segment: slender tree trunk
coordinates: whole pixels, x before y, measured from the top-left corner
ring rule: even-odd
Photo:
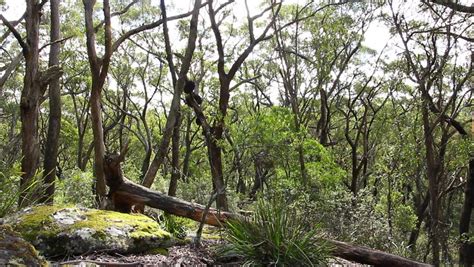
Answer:
[[[172,165],[171,178],[168,193],[169,196],[176,196],[177,186],[178,181],[180,178],[180,170],[179,166],[180,152],[180,135],[181,119],[181,115],[179,110],[178,114],[174,129],[173,128],[172,145]]]
[[[61,104],[60,85],[59,76],[49,82],[49,105],[50,111],[48,125],[48,132],[45,149],[43,178],[46,188],[41,200],[44,203],[53,203],[54,198],[57,158],[59,143],[59,138],[61,123]],[[60,44],[53,42],[60,39],[59,1],[60,0],[50,0],[51,20],[50,39],[52,43],[49,56],[49,66],[59,65]]]
[[[461,239],[461,244],[459,252],[460,265],[465,266],[472,266],[474,263],[474,245],[468,242],[463,241],[469,234],[471,219],[472,210],[474,206],[474,158],[471,158],[469,162],[469,173],[465,187],[464,194],[464,200],[459,227]]]
[[[408,247],[409,247],[413,254],[415,254],[416,250],[416,243],[420,232],[421,226],[424,220],[426,215],[425,214],[427,208],[429,204],[430,199],[430,195],[431,194],[427,193],[422,202],[417,205],[416,216],[417,214],[417,221],[414,229],[411,231],[408,243]]]
[[[433,265],[438,266],[440,265],[440,246],[438,229],[439,227],[439,202],[438,198],[439,194],[438,175],[439,166],[436,159],[433,133],[429,117],[428,100],[424,98],[422,109],[424,137],[425,148],[426,150],[425,155],[430,196],[430,214],[431,220],[430,229],[431,251],[433,259],[432,261]]]
[[[105,148],[103,126],[102,118],[101,113],[101,86],[98,86],[96,82],[93,81],[91,96],[90,101],[91,115],[92,127],[94,139],[94,173],[96,177],[95,181],[96,199],[99,204],[102,199],[106,194],[106,188],[104,172],[104,167],[103,163],[105,152]]]
[[[40,12],[41,7],[37,1],[27,1],[26,21],[27,47],[23,47],[23,52],[25,59],[25,67],[24,86],[21,95],[20,107],[22,146],[22,155],[21,166],[22,176],[20,182],[20,187],[19,206],[23,207],[33,202],[33,199],[27,199],[28,191],[29,186],[34,178],[39,165],[40,155],[38,131],[39,103],[39,99],[41,94],[41,89],[38,81],[39,63],[39,34]]]
[[[218,140],[222,140],[217,136],[222,136],[218,134],[212,136],[215,137],[208,141],[208,151],[211,170],[211,174],[213,179],[213,184],[215,188],[217,193],[216,204],[217,208],[226,211],[228,210],[228,205],[226,193],[225,183],[223,178],[222,153],[220,146],[219,148]]]
[[[189,168],[192,151],[191,144],[192,146],[191,130],[191,126],[193,121],[191,117],[191,113],[187,112],[186,117],[186,124],[185,141],[184,139],[185,145],[185,151],[184,155],[182,171],[182,175],[183,181],[188,182],[189,176],[190,176],[190,172]]]
[[[85,21],[87,42],[86,40],[89,64],[91,69],[92,83],[90,99],[91,118],[94,141],[94,167],[96,199],[97,203],[101,204],[106,195],[106,187],[104,170],[105,143],[104,138],[103,123],[101,113],[101,97],[102,91],[108,71],[110,60],[112,53],[110,11],[109,0],[103,0],[104,26],[105,50],[102,58],[98,58],[95,46],[95,33],[93,19],[93,11],[96,0],[83,0],[85,15]]]
[[[169,145],[179,110],[181,98],[180,98],[185,82],[185,78],[191,65],[192,58],[195,48],[195,44],[197,37],[197,25],[201,2],[200,0],[196,0],[194,6],[190,23],[190,27],[189,34],[185,56],[182,63],[178,79],[176,84],[170,109],[167,119],[165,128],[163,132],[162,140],[158,150],[143,179],[142,184],[147,187],[151,187],[159,167],[161,166],[168,151]]]
[[[327,95],[325,90],[323,89],[319,89],[320,95],[320,118],[318,121],[317,127],[317,131],[319,136],[319,141],[321,145],[326,146],[328,143],[328,122],[329,112],[326,107],[327,107]]]
[[[143,161],[142,160],[141,175],[141,179],[143,179],[147,171],[149,166],[150,166],[150,162],[152,154],[152,148],[150,143],[148,143],[145,151],[145,155]],[[147,140],[150,141],[152,140]]]
[[[358,191],[358,184],[359,172],[357,167],[358,163],[357,156],[357,145],[355,144],[353,145],[351,145],[351,164],[352,168],[351,177],[352,175],[351,182],[351,192],[353,193],[354,199],[356,199]]]

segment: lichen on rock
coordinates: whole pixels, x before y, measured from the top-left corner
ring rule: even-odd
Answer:
[[[46,266],[46,261],[40,257],[34,247],[23,239],[20,234],[16,232],[8,225],[0,225],[0,266]]]
[[[30,242],[44,255],[48,257],[53,257],[91,253],[95,251],[114,251],[122,253],[140,253],[168,247],[176,244],[177,240],[161,228],[157,222],[147,216],[139,214],[127,214],[109,211],[90,209],[80,207],[50,206],[42,205],[23,210],[5,219],[5,223],[13,225],[14,229],[22,234],[24,238]]]

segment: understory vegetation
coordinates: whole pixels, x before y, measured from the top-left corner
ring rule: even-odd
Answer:
[[[474,86],[474,10],[462,1],[290,1],[181,1],[69,0],[29,1],[14,8],[18,2],[0,0],[0,163],[0,218],[36,204],[77,205],[90,208],[103,208],[113,197],[109,178],[126,178],[132,182],[179,199],[246,216],[241,220],[233,220],[217,236],[227,241],[217,254],[238,258],[250,265],[306,266],[327,264],[334,248],[324,240],[330,239],[353,243],[434,265],[471,264],[474,238],[471,216],[474,200],[473,90]],[[197,228],[197,224],[167,213],[154,216],[174,237],[184,238]],[[107,155],[123,155],[120,172],[114,173],[108,169]]]

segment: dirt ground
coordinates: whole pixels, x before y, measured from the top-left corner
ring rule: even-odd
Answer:
[[[221,241],[213,240],[203,240],[201,246],[197,248],[191,244],[180,246],[175,246],[168,249],[168,255],[164,255],[158,254],[154,255],[146,254],[138,254],[122,255],[117,253],[97,252],[92,254],[72,257],[67,259],[63,259],[52,263],[53,266],[205,266],[217,264],[212,254],[214,245],[215,246]],[[228,265],[239,265],[238,263]]]

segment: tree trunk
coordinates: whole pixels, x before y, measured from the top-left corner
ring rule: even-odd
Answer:
[[[177,186],[178,181],[180,178],[180,170],[179,166],[180,152],[180,134],[181,120],[181,116],[180,111],[178,111],[178,115],[176,121],[173,131],[172,142],[172,167],[170,183],[168,193],[169,196],[176,196]]]
[[[412,252],[412,254],[416,254],[416,243],[419,236],[420,231],[421,227],[422,224],[426,215],[426,210],[428,206],[430,200],[430,196],[429,192],[428,192],[421,202],[416,205],[417,209],[416,211],[417,221],[415,226],[412,230],[409,238],[408,245],[408,246]]]
[[[423,263],[418,262],[395,255],[372,249],[364,247],[355,246],[350,244],[338,241],[332,240],[328,240],[330,245],[332,245],[334,248],[332,255],[338,257],[351,261],[354,261],[363,264],[367,264],[377,266],[397,266],[401,267],[406,266],[406,267],[423,266],[431,266],[431,265]]]
[[[25,67],[24,86],[21,93],[20,110],[21,121],[22,151],[21,169],[22,173],[20,184],[19,206],[22,207],[32,203],[34,199],[27,199],[29,188],[38,168],[40,156],[38,130],[39,100],[41,93],[40,85],[38,81],[39,75],[39,27],[41,6],[35,1],[27,1],[26,22],[27,45],[23,49],[23,54],[25,58]]]
[[[328,103],[327,105],[328,100],[327,98],[327,94],[325,90],[321,88],[319,91],[320,95],[320,117],[318,121],[317,128],[317,132],[319,136],[319,141],[321,145],[326,146],[327,146],[328,142],[329,130],[329,111],[327,108]]]
[[[461,239],[461,244],[459,252],[459,264],[462,266],[474,266],[474,244],[464,241],[469,234],[470,222],[471,218],[472,210],[474,206],[474,157],[469,162],[469,173],[465,187],[464,194],[464,200],[459,227]]]
[[[102,58],[98,58],[95,45],[95,32],[93,20],[93,11],[96,0],[83,0],[85,15],[86,37],[87,52],[92,79],[92,83],[90,99],[91,118],[94,142],[94,164],[96,201],[100,205],[106,194],[106,187],[104,173],[104,162],[105,149],[103,125],[101,113],[101,96],[104,83],[107,76],[110,60],[112,53],[112,45],[111,41],[112,35],[111,31],[110,10],[109,1],[103,0],[104,26],[105,52]]]
[[[103,167],[104,169],[103,161],[105,153],[105,145],[104,140],[103,125],[101,113],[101,92],[102,88],[100,87],[93,81],[91,96],[90,100],[91,116],[92,126],[94,141],[94,173],[96,178],[95,182],[96,200],[100,203],[102,198],[106,195],[106,187],[104,174]]]
[[[434,143],[433,130],[430,124],[428,105],[429,105],[428,100],[424,99],[422,107],[424,138],[425,148],[426,150],[425,155],[429,190],[430,194],[430,215],[431,219],[430,230],[431,250],[433,259],[432,262],[435,266],[440,266],[440,246],[438,230],[439,226],[439,193],[438,176],[439,164],[436,159]]]
[[[61,120],[61,104],[60,85],[59,76],[49,83],[49,105],[50,111],[48,125],[48,133],[45,148],[43,180],[46,188],[41,200],[42,203],[53,203],[54,198],[57,158],[59,143],[59,139]],[[59,65],[60,43],[54,42],[60,39],[59,1],[60,0],[50,0],[51,19],[50,40],[52,43],[50,48],[49,61],[49,66]]]
[[[193,122],[193,120],[191,117],[191,113],[187,112],[186,115],[186,124],[185,141],[184,139],[185,145],[185,150],[182,167],[182,177],[184,182],[188,182],[189,180],[190,172],[189,168],[192,151],[191,145],[192,145],[191,127]]]
[[[223,139],[218,137],[220,135],[213,135],[213,138],[206,138],[208,145],[207,144],[212,177],[213,179],[213,184],[217,193],[216,204],[217,208],[223,210],[228,211],[228,205],[226,193],[225,183],[223,178],[222,153],[221,149],[217,141]]]
[[[172,101],[165,128],[163,132],[162,140],[158,150],[143,179],[142,184],[147,187],[151,187],[157,172],[163,162],[166,155],[167,154],[170,141],[177,118],[181,99],[180,97],[185,83],[185,78],[191,65],[192,58],[195,48],[195,44],[197,37],[197,30],[198,18],[201,4],[201,0],[195,0],[190,26],[189,34],[185,56],[182,62],[178,80],[174,89]],[[166,13],[164,13],[165,17]]]

